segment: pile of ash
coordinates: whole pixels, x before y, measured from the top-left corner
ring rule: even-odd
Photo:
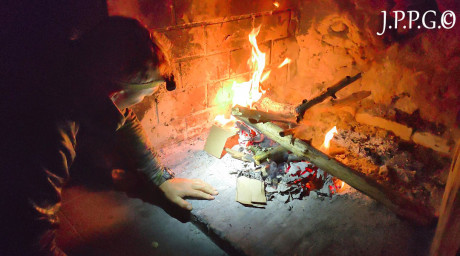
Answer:
[[[233,147],[234,150],[245,156],[240,159],[247,162],[242,169],[236,173],[238,177],[243,176],[264,182],[265,186],[265,193],[268,201],[275,199],[286,202],[286,203],[296,199],[300,200],[307,196],[312,192],[321,197],[331,197],[343,188],[344,183],[331,175],[322,170],[304,158],[300,158],[292,153],[285,150],[275,142],[267,138],[261,133],[243,124],[238,122],[237,126],[239,129],[239,144]]]

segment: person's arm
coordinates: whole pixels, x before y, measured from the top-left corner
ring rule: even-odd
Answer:
[[[123,155],[127,157],[128,166],[136,166],[136,169],[144,174],[147,179],[154,185],[158,186],[168,199],[174,203],[185,209],[192,209],[191,204],[183,199],[185,197],[191,197],[207,199],[215,199],[212,195],[216,195],[217,191],[210,185],[200,180],[195,180],[175,178],[165,173],[168,169],[161,165],[158,159],[158,156],[148,140],[147,136],[135,114],[131,109],[124,110],[125,122],[117,131],[117,144],[124,151]]]
[[[164,175],[165,168],[160,163],[156,152],[150,144],[148,140],[147,136],[135,114],[130,108],[123,111],[125,118],[124,124],[116,131],[116,146],[121,155],[125,159],[121,159],[131,168],[134,168],[145,176],[149,182],[158,187],[168,179],[167,175]]]

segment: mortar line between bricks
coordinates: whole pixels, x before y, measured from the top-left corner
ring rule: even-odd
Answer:
[[[202,21],[193,23],[183,24],[179,25],[169,26],[162,28],[152,29],[153,31],[160,32],[165,32],[178,29],[184,29],[203,26],[209,25],[213,25],[228,22],[236,21],[251,18],[255,18],[263,16],[275,15],[281,13],[286,12],[290,12],[293,10],[290,8],[288,9],[278,10],[272,11],[268,11],[256,13],[242,15],[240,16],[233,16],[223,20],[217,21]]]
[[[197,59],[208,57],[221,54],[227,53],[231,53],[231,52],[240,50],[245,49],[249,49],[252,47],[250,46],[246,46],[248,47],[244,47],[232,48],[228,50],[224,51],[218,51],[205,54],[200,54],[184,57],[172,59],[172,63],[179,63]],[[288,36],[271,39],[263,42],[258,43],[258,45],[261,45],[265,43],[270,42],[274,43],[276,41],[284,40],[292,37],[296,37],[292,35],[288,35]]]

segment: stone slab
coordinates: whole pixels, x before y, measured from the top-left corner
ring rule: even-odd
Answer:
[[[203,150],[204,140],[202,138],[161,149],[160,154],[164,156],[163,162],[177,173],[177,177],[198,178],[211,184],[220,192],[214,201],[198,200],[190,200],[193,205],[192,215],[196,224],[207,227],[209,234],[219,239],[224,243],[233,247],[232,254],[253,255],[426,255],[434,230],[426,227],[416,227],[394,215],[391,211],[363,194],[351,188],[331,198],[319,198],[313,192],[307,198],[286,203],[277,200],[268,202],[265,209],[247,207],[235,201],[237,177],[234,173],[243,167],[244,163],[227,155],[220,159],[210,156]]]

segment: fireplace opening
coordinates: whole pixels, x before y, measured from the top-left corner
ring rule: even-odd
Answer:
[[[459,6],[451,1],[314,1],[227,1],[198,3],[191,0],[150,4],[134,1],[130,4],[115,1],[109,2],[109,14],[138,17],[148,24],[159,41],[169,50],[178,79],[178,90],[172,93],[161,91],[136,108],[152,142],[159,147],[172,144],[180,146],[197,139],[209,146],[219,143],[219,147],[205,150],[220,159],[225,153],[245,163],[232,179],[237,180],[237,202],[254,207],[268,207],[275,197],[286,203],[307,197],[314,191],[315,196],[328,198],[357,189],[386,206],[397,215],[419,225],[429,225],[439,217],[443,195],[453,163],[457,159],[455,145],[459,141],[460,107],[458,38],[459,30],[455,22]],[[260,191],[248,197],[248,179],[259,181],[250,185]],[[217,140],[213,134],[218,130],[221,138]]]
[[[144,23],[171,62],[173,76],[169,76],[168,87],[163,86],[133,108],[151,143],[158,152],[163,164],[176,172],[177,177],[202,179],[220,191],[213,201],[193,200],[192,221],[211,237],[214,242],[231,255],[458,255],[460,246],[460,47],[459,2],[454,0],[253,0],[161,0],[103,0],[71,2],[82,10],[57,9],[41,22],[50,28],[59,27],[48,38],[26,18],[7,17],[24,28],[30,28],[29,34],[22,32],[11,40],[36,42],[23,38],[39,38],[36,48],[17,45],[6,56],[21,63],[5,71],[19,69],[9,80],[27,80],[18,76],[43,63],[55,67],[54,58],[62,60],[67,49],[54,50],[52,46],[76,41],[107,15],[131,17]],[[115,220],[100,226],[96,237],[108,230],[122,233],[126,228],[121,220],[139,217],[123,207]],[[60,70],[44,73],[45,67],[34,70],[31,76],[47,81],[47,74],[59,74]],[[74,206],[75,216],[94,216],[88,211]],[[118,169],[112,173],[118,179],[127,173]],[[158,241],[149,241],[148,248],[160,246]],[[35,14],[32,4],[24,16]],[[121,200],[117,199],[108,204],[116,208]],[[16,9],[26,9],[26,4],[18,3]],[[73,224],[67,233],[78,233]],[[78,221],[63,217],[65,224]],[[21,103],[21,111],[30,107]],[[34,88],[28,95],[41,90]],[[6,35],[15,29],[8,27]]]

